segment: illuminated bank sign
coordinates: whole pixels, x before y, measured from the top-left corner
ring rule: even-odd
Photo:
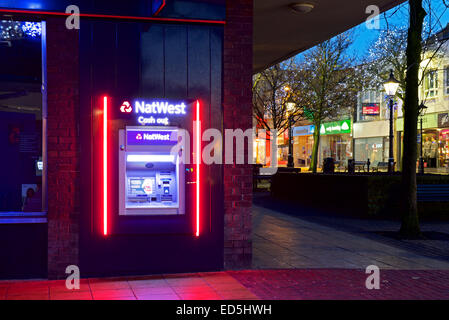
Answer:
[[[141,125],[169,125],[171,117],[181,117],[187,115],[187,106],[185,102],[174,103],[162,100],[155,100],[149,101],[142,99],[138,99],[132,104],[128,101],[123,102],[120,107],[120,113],[134,114],[138,123]]]
[[[171,104],[165,101],[155,101],[148,103],[143,100],[135,102],[135,114],[168,115],[186,115],[186,106],[183,102],[179,104]]]
[[[127,144],[130,145],[174,145],[178,142],[177,133],[176,131],[149,130],[127,130]]]
[[[341,134],[344,133],[351,133],[352,122],[349,118],[348,120],[335,121],[335,122],[322,123],[320,127],[320,134],[323,135]]]

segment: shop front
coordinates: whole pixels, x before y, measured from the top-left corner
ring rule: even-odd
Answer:
[[[308,125],[306,126],[302,126],[294,127],[292,131],[293,131],[294,145],[293,149],[295,166],[307,168],[310,167],[313,144],[314,138],[313,140],[314,126],[312,125]]]
[[[449,173],[449,112],[443,113],[438,114],[438,130],[439,134],[438,159],[438,163],[440,168],[442,168],[441,172],[442,171]]]
[[[66,266],[78,265],[82,277],[97,276],[204,271],[247,266],[251,259],[249,200],[251,196],[251,168],[203,163],[204,133],[209,127],[223,134],[224,129],[251,128],[251,94],[233,96],[233,86],[246,89],[241,92],[251,92],[252,36],[242,39],[237,46],[230,45],[242,31],[241,22],[249,27],[243,30],[251,35],[252,2],[228,4],[224,1],[138,1],[134,3],[85,1],[40,1],[39,11],[30,10],[28,0],[0,10],[0,14],[20,37],[29,29],[30,39],[5,39],[7,45],[0,47],[2,60],[9,57],[10,68],[2,68],[1,81],[11,86],[1,92],[0,131],[5,139],[0,141],[11,156],[2,163],[5,184],[0,191],[0,240],[11,245],[0,247],[0,278],[65,277]],[[69,5],[77,5],[81,12],[80,28],[67,28],[65,9]],[[230,71],[241,65],[242,73],[236,81]],[[237,186],[244,201],[231,200]],[[235,225],[237,215],[242,225]]]
[[[288,161],[289,147],[290,140],[288,136],[288,130],[284,131],[278,135],[277,140],[277,158],[278,166],[283,166],[281,167],[287,166]]]
[[[352,120],[348,119],[338,121],[322,123],[320,127],[320,152],[319,163],[322,164],[325,158],[333,158],[337,168],[344,168],[347,164],[347,160],[352,158]]]
[[[388,160],[389,146],[389,140],[388,136],[389,132],[389,122],[385,119],[380,121],[358,122],[353,124],[354,134],[354,157],[355,161],[370,161],[372,167],[376,166],[380,162],[385,162]]]
[[[267,160],[269,159],[269,155],[267,155],[267,141],[265,135],[258,135],[254,142],[253,147],[253,158],[255,163],[258,164],[263,165],[267,165]],[[269,146],[269,141],[268,144]]]
[[[449,117],[447,112],[442,113],[430,113],[422,116],[422,129],[421,126],[421,116],[418,120],[418,137],[417,142],[418,154],[418,158],[422,156],[424,161],[425,173],[437,173],[441,174],[449,173],[448,143],[449,123]],[[400,132],[402,142],[403,134],[403,119],[400,117],[397,121],[397,127]]]

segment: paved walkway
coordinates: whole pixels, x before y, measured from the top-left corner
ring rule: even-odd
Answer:
[[[65,285],[65,281],[58,280],[54,281],[0,281],[0,300],[127,300],[194,300],[257,299],[259,298],[230,274],[225,272],[216,273],[202,273],[135,277],[127,277],[100,279],[81,279],[80,290],[68,290]]]
[[[423,223],[423,230],[432,233],[433,240],[416,240],[404,241],[385,236],[385,232],[398,230],[398,222],[365,220],[337,217],[299,207],[290,207],[262,198],[258,198],[253,208],[254,218],[253,230],[254,246],[253,270],[135,277],[126,277],[102,279],[82,279],[80,290],[67,290],[64,281],[0,281],[0,300],[22,300],[26,299],[53,300],[81,299],[86,300],[229,300],[280,299],[287,300],[310,299],[449,299],[449,223]],[[374,264],[380,268],[380,290],[368,290],[365,285],[366,278],[365,267]]]
[[[385,270],[380,273],[380,290],[369,290],[365,288],[366,275],[363,270],[345,269],[280,269],[276,270],[255,270],[154,276],[99,279],[83,279],[79,290],[67,290],[64,281],[0,281],[0,300],[260,300],[305,300],[340,299],[449,299],[449,271],[415,271]]]
[[[433,223],[422,223],[422,229],[438,240],[397,240],[384,234],[399,230],[399,221],[364,220],[332,216],[322,212],[314,212],[309,209],[284,205],[259,196],[253,208],[253,268],[258,269],[271,268],[337,268],[364,269],[369,265],[376,265],[381,269],[414,270],[449,270],[449,222]]]
[[[363,270],[343,269],[286,269],[282,270],[258,270],[235,272],[231,274],[261,299],[300,300],[323,300],[327,299],[338,300],[396,300],[425,299],[430,300],[449,299],[449,271],[438,271],[434,270],[424,271],[413,271],[385,270],[380,272],[380,289],[368,290],[365,285],[367,276]]]

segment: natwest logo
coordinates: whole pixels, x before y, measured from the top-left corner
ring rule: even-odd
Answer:
[[[186,115],[186,106],[184,102],[177,104],[172,104],[168,102],[164,101],[155,101],[148,103],[142,100],[143,101],[135,101],[135,111],[137,114],[142,113],[140,114],[169,115]]]
[[[170,139],[170,133],[163,134],[159,133],[144,133],[143,138],[144,140],[155,141],[169,141]]]
[[[120,109],[121,112],[124,113],[131,113],[133,109],[131,105],[128,101],[124,101],[121,106]]]

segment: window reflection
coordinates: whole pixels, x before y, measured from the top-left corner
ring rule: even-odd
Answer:
[[[41,91],[42,83],[42,56],[40,25],[36,22],[31,23],[12,21],[0,21],[0,74],[0,211],[7,212],[38,212],[43,210],[42,191],[43,160],[42,146],[42,95]],[[8,31],[11,26],[18,26],[14,32]]]

